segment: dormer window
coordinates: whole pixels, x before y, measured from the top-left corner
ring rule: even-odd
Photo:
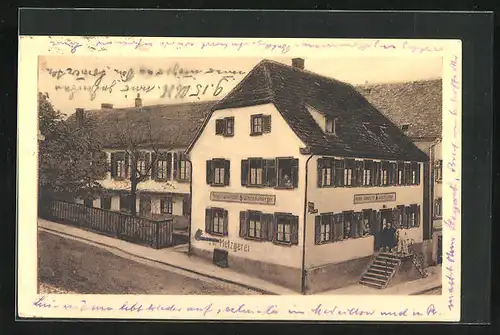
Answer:
[[[325,131],[327,134],[331,134],[335,135],[337,134],[338,120],[337,118],[332,118],[334,119],[328,118],[326,118],[325,127]]]
[[[409,126],[411,125],[408,124],[403,124],[401,127],[401,128],[403,132],[407,132],[409,130]]]

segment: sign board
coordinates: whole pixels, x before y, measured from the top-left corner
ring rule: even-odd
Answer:
[[[377,193],[375,194],[358,194],[354,195],[354,204],[370,203],[377,202],[383,202],[396,201],[396,193]]]
[[[275,201],[276,199],[275,195],[253,194],[238,193],[224,192],[210,192],[210,200],[214,201],[229,202],[234,202],[254,204],[275,205]]]

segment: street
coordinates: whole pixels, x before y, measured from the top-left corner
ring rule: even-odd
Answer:
[[[40,293],[63,293],[67,292],[83,294],[155,294],[188,295],[192,294],[203,295],[254,295],[260,293],[235,285],[190,274],[183,275],[140,263],[120,257],[99,248],[80,242],[45,232],[38,231],[38,273]]]

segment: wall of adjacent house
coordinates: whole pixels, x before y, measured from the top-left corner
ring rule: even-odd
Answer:
[[[302,230],[304,203],[304,189],[305,183],[304,170],[307,157],[299,153],[299,148],[305,146],[290,128],[277,109],[271,104],[240,108],[219,110],[214,112],[189,155],[193,164],[192,223],[193,235],[198,229],[205,230],[205,208],[214,207],[222,208],[228,211],[228,236],[222,237],[228,244],[215,246],[206,241],[198,241],[191,235],[191,244],[193,248],[206,252],[213,252],[214,248],[224,248],[228,250],[230,263],[232,254],[240,258],[293,267],[300,268],[302,261]],[[299,217],[299,228],[298,245],[276,245],[269,241],[254,241],[239,237],[239,212],[247,210],[254,210],[271,214],[277,212],[283,212],[290,213]],[[299,159],[299,170],[298,188],[292,189],[279,189],[264,187],[247,187],[241,185],[241,161],[250,157],[272,158],[281,157],[293,157]],[[222,158],[230,160],[230,186],[216,187],[206,184],[206,161],[215,158]],[[254,204],[212,201],[210,195],[212,191],[220,192],[243,193],[270,195],[276,195],[275,205]],[[250,117],[254,114],[271,115],[271,132],[258,136],[250,136]],[[230,137],[215,135],[216,118],[234,117],[234,136]],[[241,245],[244,249],[238,250]]]
[[[369,256],[374,254],[374,239],[373,235],[322,244],[315,246],[315,216],[324,213],[340,213],[344,211],[360,212],[364,209],[380,210],[394,208],[399,205],[407,205],[416,204],[420,205],[420,225],[414,228],[406,229],[399,229],[400,238],[413,239],[414,243],[421,243],[423,239],[422,233],[423,221],[423,166],[420,162],[420,184],[409,186],[347,187],[317,187],[317,155],[309,161],[308,174],[308,195],[307,202],[314,202],[314,207],[318,210],[317,214],[307,214],[306,231],[306,267],[311,268],[333,263],[339,263]],[[396,194],[396,201],[391,201],[354,204],[354,195],[363,194],[394,193]]]

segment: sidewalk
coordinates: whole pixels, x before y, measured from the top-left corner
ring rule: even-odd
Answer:
[[[156,264],[170,267],[176,270],[186,271],[193,274],[242,286],[246,288],[266,294],[279,295],[298,295],[299,293],[278,285],[256,278],[245,275],[228,268],[222,268],[194,256],[189,256],[179,248],[167,248],[159,250],[131,243],[121,240],[38,218],[38,228],[42,230],[102,248],[119,256],[133,260],[145,261],[152,265]],[[429,274],[426,278],[400,284],[383,290],[379,290],[360,285],[352,285],[344,288],[318,293],[322,295],[340,295],[349,294],[354,295],[385,294],[394,294],[403,295],[414,294],[441,286],[441,267],[432,267],[426,269]]]

